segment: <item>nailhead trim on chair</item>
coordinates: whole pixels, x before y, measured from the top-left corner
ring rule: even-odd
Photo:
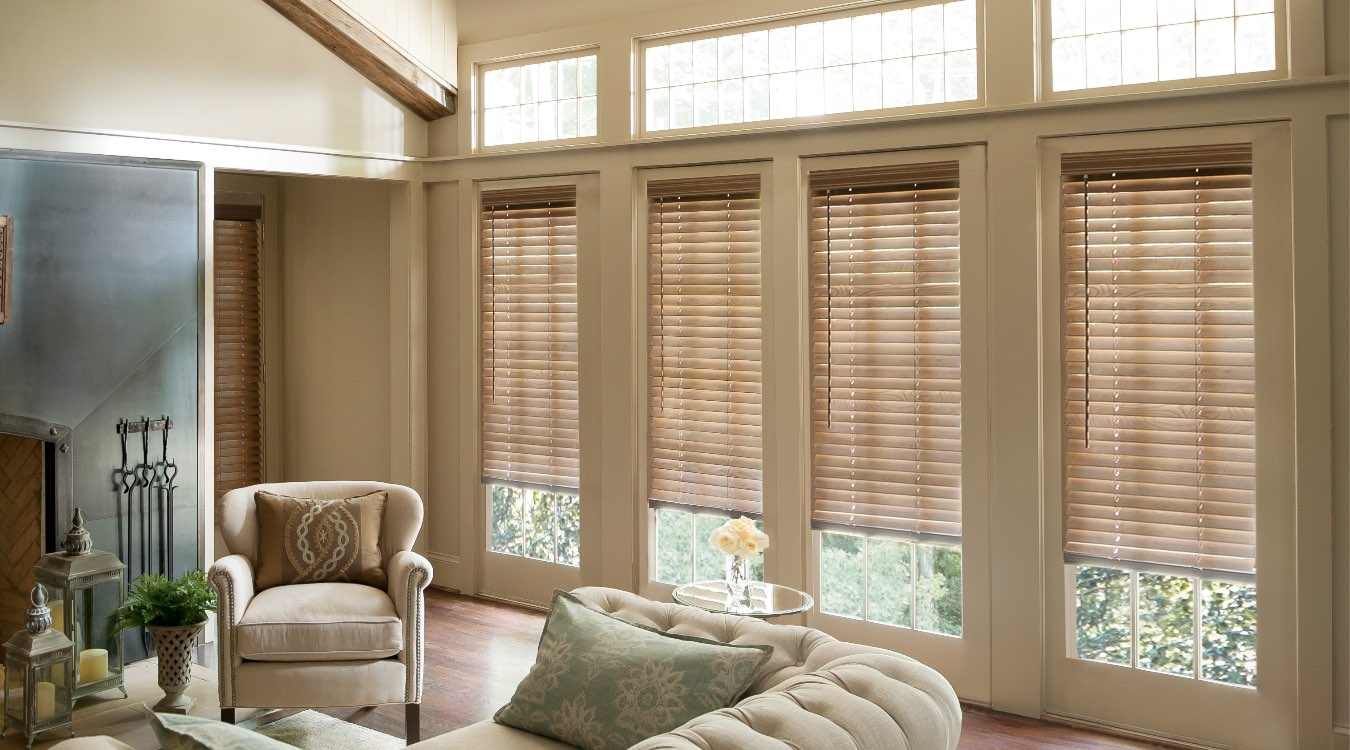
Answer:
[[[409,679],[405,687],[405,703],[420,703],[423,638],[413,638],[414,633],[423,632],[423,612],[421,592],[426,573],[420,568],[415,567],[409,571],[405,595],[406,601],[404,610],[407,615],[405,622],[405,643],[416,643],[416,651],[411,655],[414,663],[408,671]],[[415,622],[416,630],[409,626]],[[414,578],[418,579],[415,584]]]
[[[234,707],[237,703],[236,682],[234,675],[233,662],[236,651],[235,639],[236,635],[233,619],[235,608],[234,589],[232,579],[226,572],[220,571],[213,576],[212,581],[218,591],[224,590],[228,603],[228,610],[227,615],[229,622],[227,629],[229,636],[229,651],[228,656],[231,662],[228,667],[223,663],[224,659],[218,658],[218,668],[229,670],[230,693],[230,707]],[[219,686],[219,697],[223,708],[225,700],[223,680]],[[218,627],[217,632],[219,633],[220,612],[217,616]]]

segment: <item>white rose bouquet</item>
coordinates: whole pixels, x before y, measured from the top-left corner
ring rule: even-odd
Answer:
[[[730,519],[714,531],[709,540],[712,545],[726,555],[747,558],[761,553],[770,546],[770,540],[768,535],[756,528],[754,520],[743,516],[739,518]]]

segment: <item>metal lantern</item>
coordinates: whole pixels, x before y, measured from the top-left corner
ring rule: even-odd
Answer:
[[[76,507],[71,529],[66,535],[64,551],[45,554],[33,568],[37,582],[46,586],[50,593],[53,627],[74,642],[74,699],[115,688],[127,695],[123,679],[124,663],[123,636],[112,628],[111,615],[123,603],[126,594],[125,565],[112,553],[93,549],[89,533],[84,528],[85,514]]]
[[[11,727],[21,729],[25,735],[27,747],[31,750],[35,737],[42,732],[68,726],[71,736],[75,734],[72,718],[74,697],[71,688],[75,683],[73,668],[73,643],[65,635],[51,627],[51,614],[42,584],[34,586],[30,599],[34,607],[28,610],[27,629],[17,633],[4,645],[5,663],[3,726],[0,736],[6,735]]]

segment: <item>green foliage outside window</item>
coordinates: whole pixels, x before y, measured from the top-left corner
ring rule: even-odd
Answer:
[[[1256,594],[1255,585],[1157,573],[1135,573],[1103,566],[1076,566],[1076,654],[1080,658],[1141,668],[1165,673],[1248,686],[1256,684]],[[1200,666],[1195,665],[1197,630],[1199,634]],[[1133,610],[1132,598],[1137,599],[1137,612]],[[1131,649],[1138,648],[1137,661]]]
[[[575,566],[580,564],[580,505],[579,496],[539,490],[526,490],[498,485],[490,485],[490,551]]]
[[[962,630],[961,554],[958,548],[831,532],[821,532],[820,609],[826,613],[943,634],[960,635]]]

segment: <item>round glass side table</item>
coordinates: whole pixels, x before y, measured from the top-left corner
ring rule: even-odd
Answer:
[[[741,615],[762,618],[782,616],[805,612],[815,605],[813,597],[805,592],[781,585],[752,581],[747,584],[745,595],[735,602],[729,601],[729,589],[724,581],[702,581],[682,585],[675,589],[673,596],[677,602],[716,613]]]

